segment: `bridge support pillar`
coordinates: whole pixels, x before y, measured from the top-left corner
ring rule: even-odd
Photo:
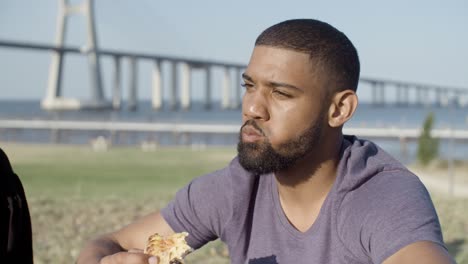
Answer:
[[[63,51],[54,51],[49,71],[49,77],[47,90],[45,98],[41,103],[41,106],[46,109],[75,109],[84,106],[90,108],[109,108],[111,105],[105,101],[101,73],[99,55],[95,25],[93,0],[85,0],[80,6],[73,6],[69,4],[67,0],[60,0],[59,3],[55,45],[62,48],[64,45],[67,22],[67,17],[73,13],[81,13],[86,17],[87,31],[87,43],[81,52],[87,55],[89,64],[91,87],[91,99],[88,105],[83,105],[76,99],[69,99],[62,98],[62,71],[64,56]]]
[[[418,86],[414,89],[416,89],[416,95],[415,104],[419,106],[422,104],[421,88]]]
[[[410,103],[409,91],[409,87],[405,86],[404,92],[405,94],[404,99],[405,101],[405,105],[409,105]]]
[[[229,108],[230,106],[230,102],[231,88],[230,90],[231,85],[231,81],[230,70],[228,67],[224,67],[224,73],[222,89],[222,108],[225,109]]]
[[[152,95],[151,99],[153,109],[158,110],[162,108],[162,86],[161,69],[161,65],[160,61],[156,60],[153,62],[152,75]]]
[[[429,107],[431,103],[430,101],[429,90],[426,88],[424,88],[423,93],[423,102],[424,106],[428,107],[428,105]]]
[[[235,82],[234,91],[235,89],[234,96],[232,106],[232,108],[237,109],[240,107],[241,103],[240,104],[241,93],[241,89],[240,80],[241,82],[240,70],[241,69],[237,68],[235,70]]]
[[[115,56],[113,57],[114,61],[114,65],[113,82],[113,94],[112,103],[113,109],[117,110],[121,108],[121,69],[120,56]]]
[[[377,84],[376,82],[372,82],[371,85],[371,102],[372,102],[371,104],[375,106],[376,104],[377,106]]]
[[[51,63],[49,69],[49,73],[47,90],[45,98],[41,101],[41,106],[46,109],[54,109],[54,101],[62,95],[61,87],[62,77],[62,72],[63,58],[64,54],[60,51],[53,51]],[[55,42],[55,46],[56,45],[60,47],[63,46],[66,30],[67,21],[66,8],[67,7],[65,1],[61,0],[63,1],[59,1]]]
[[[461,92],[456,92],[456,102],[459,107],[466,107],[468,102],[466,95],[465,95]]]
[[[442,106],[442,91],[439,87],[435,88],[435,102],[437,106]]]
[[[101,67],[100,66],[99,53],[97,45],[97,38],[95,26],[94,11],[94,7],[93,0],[88,0],[84,2],[85,10],[85,14],[87,22],[87,31],[88,33],[86,51],[88,54],[88,58],[90,73],[92,99],[93,103],[100,104],[104,101],[104,93],[102,83]]]
[[[450,103],[450,97],[448,91],[443,91],[441,97],[441,106],[447,107]]]
[[[170,108],[172,110],[176,110],[177,108],[177,87],[178,83],[177,78],[178,77],[177,70],[177,64],[174,60],[174,62],[172,62],[172,68],[171,75],[172,73],[170,94],[169,100]]]
[[[385,101],[385,93],[384,88],[385,90],[384,84],[379,82],[372,82],[371,84],[372,88],[371,86],[372,92],[371,90],[372,96],[372,104],[375,106],[379,105],[383,105]]]
[[[132,57],[129,60],[130,71],[129,82],[128,106],[128,110],[135,111],[137,107],[137,63],[136,58]]]
[[[385,85],[384,83],[380,83],[379,86],[379,103],[380,105],[384,105],[385,103]]]
[[[181,106],[183,110],[188,110],[190,107],[190,96],[191,76],[191,68],[189,64],[187,63],[182,63],[181,66],[182,73],[181,76],[181,88],[180,86],[181,92]]]
[[[206,109],[210,109],[211,107],[211,90],[212,88],[211,67],[207,65],[205,69],[206,75],[205,74],[206,80],[205,97],[204,108]]]
[[[395,104],[398,105],[402,105],[402,100],[401,96],[402,98],[401,94],[402,90],[401,92],[402,88],[401,85],[397,85],[396,88],[396,100]]]

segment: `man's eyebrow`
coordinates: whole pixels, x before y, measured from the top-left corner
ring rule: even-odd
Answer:
[[[269,81],[268,86],[273,87],[283,87],[297,90],[303,92],[303,89],[300,88],[294,85],[286,83],[278,82],[270,82]]]
[[[276,87],[282,87],[294,89],[299,91],[303,91],[304,90],[294,85],[286,83],[278,82],[268,82],[268,86],[271,87],[275,88]],[[252,77],[245,73],[243,73],[242,76],[242,78],[250,82],[254,82]]]
[[[252,77],[251,77],[245,73],[242,73],[242,78],[248,81],[253,82],[253,81]]]

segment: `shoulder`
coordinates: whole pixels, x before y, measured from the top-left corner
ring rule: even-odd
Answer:
[[[337,179],[338,198],[337,213],[337,228],[342,241],[357,255],[370,258],[380,263],[385,256],[410,243],[426,239],[443,245],[439,221],[429,193],[418,177],[411,172],[396,160],[370,141],[348,138],[344,149]]]
[[[341,192],[341,205],[342,209],[350,208],[353,209],[358,209],[362,207],[362,212],[371,213],[377,213],[384,209],[390,209],[387,207],[382,208],[382,206],[389,206],[403,202],[407,202],[417,200],[421,200],[432,205],[429,194],[420,179],[403,165],[371,141],[363,140],[353,138],[348,141],[343,153],[343,157],[339,165],[337,182],[339,191]]]
[[[358,139],[355,137],[346,136],[343,144],[340,161],[338,167],[336,184],[342,200],[350,195],[361,194],[368,195],[368,192],[375,192],[375,196],[379,194],[382,187],[386,191],[395,189],[398,191],[400,186],[405,187],[407,183],[411,183],[406,187],[421,189],[422,185],[418,178],[412,173],[402,164],[371,141]]]
[[[7,194],[11,195],[19,193],[24,194],[24,190],[23,189],[22,184],[19,178],[14,172],[12,166],[6,153],[0,148],[0,173],[3,183],[1,189],[2,191],[2,195]]]
[[[255,181],[256,176],[253,175],[245,170],[240,164],[236,156],[227,166],[221,169],[205,175],[199,177],[195,179],[190,183],[188,187],[193,188],[197,190],[204,190],[209,189],[215,195],[219,196],[223,196],[231,192],[238,192],[247,191],[251,188]]]
[[[421,204],[432,207],[432,202],[428,191],[418,177],[406,169],[400,168],[394,168],[386,169],[384,168],[380,171],[376,172],[376,174],[369,178],[354,189],[345,194],[341,204],[341,210],[344,212],[360,209],[363,214],[373,215],[391,211],[392,208],[406,204],[406,206],[415,206]]]
[[[194,179],[188,184],[179,190],[176,195],[175,201],[187,200],[191,201],[190,205],[193,206],[209,204],[214,206],[219,204],[220,206],[225,207],[226,203],[230,203],[244,199],[255,184],[255,180],[258,176],[253,175],[242,168],[236,156],[227,166],[214,172],[200,176]],[[236,199],[232,199],[235,194]]]
[[[238,208],[242,208],[243,204],[250,198],[250,194],[255,182],[254,177],[245,171],[238,162],[236,157],[228,166],[224,168],[206,175],[200,176],[178,191],[175,197],[161,212],[164,218],[175,232],[188,231],[192,234],[192,245],[202,246],[206,242],[222,235],[225,229],[229,224],[234,213],[239,214]]]
[[[10,241],[13,246],[6,254],[7,259],[15,257],[18,262],[25,263],[32,263],[32,239],[30,215],[29,212],[28,205],[22,184],[19,177],[14,172],[6,154],[0,147],[0,176],[2,176],[2,184],[0,187],[0,203],[3,209],[9,208],[3,212],[6,213],[1,215],[2,227],[10,231],[6,236],[0,238],[1,242]]]
[[[341,235],[350,247],[379,263],[398,250],[409,244],[423,240],[430,241],[443,245],[441,229],[437,214],[429,194],[419,178],[407,170],[403,169],[384,170],[384,169],[365,182],[358,188],[346,195],[341,204],[338,218]],[[356,241],[360,243],[351,243]]]
[[[12,173],[11,172],[13,171],[9,160],[5,152],[0,148],[0,168],[2,172]]]
[[[199,177],[195,179],[177,193],[177,198],[186,197],[194,207],[204,207],[208,206],[219,211],[219,214],[227,215],[234,211],[244,207],[250,201],[251,197],[255,193],[256,183],[259,176],[253,175],[245,170],[239,163],[237,157],[231,161],[229,165],[217,171]]]

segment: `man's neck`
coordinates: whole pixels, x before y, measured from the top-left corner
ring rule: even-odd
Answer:
[[[275,176],[280,196],[284,199],[290,200],[296,203],[301,203],[308,204],[312,201],[327,195],[336,178],[337,160],[329,160],[322,163],[315,169],[312,174],[305,174],[307,170],[295,170],[293,175],[290,174],[276,173]],[[293,178],[299,178],[302,180],[296,180]]]
[[[318,215],[322,205],[325,200],[335,181],[341,146],[341,141],[333,145],[327,146],[327,152],[319,152],[322,158],[317,158],[316,153],[312,153],[297,163],[294,167],[289,170],[275,173],[281,205],[290,222],[300,231],[307,230],[313,223]]]

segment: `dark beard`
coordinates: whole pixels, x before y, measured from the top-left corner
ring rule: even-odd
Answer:
[[[240,133],[238,146],[237,146],[239,161],[244,169],[255,174],[266,174],[286,170],[290,168],[299,160],[307,154],[317,148],[321,138],[322,130],[322,123],[320,119],[301,135],[297,138],[279,146],[277,150],[273,149],[272,145],[267,139],[261,142],[255,143],[247,142],[249,143],[242,142],[242,133]],[[254,120],[247,120],[243,126],[251,125],[258,130],[261,131],[261,130]]]

